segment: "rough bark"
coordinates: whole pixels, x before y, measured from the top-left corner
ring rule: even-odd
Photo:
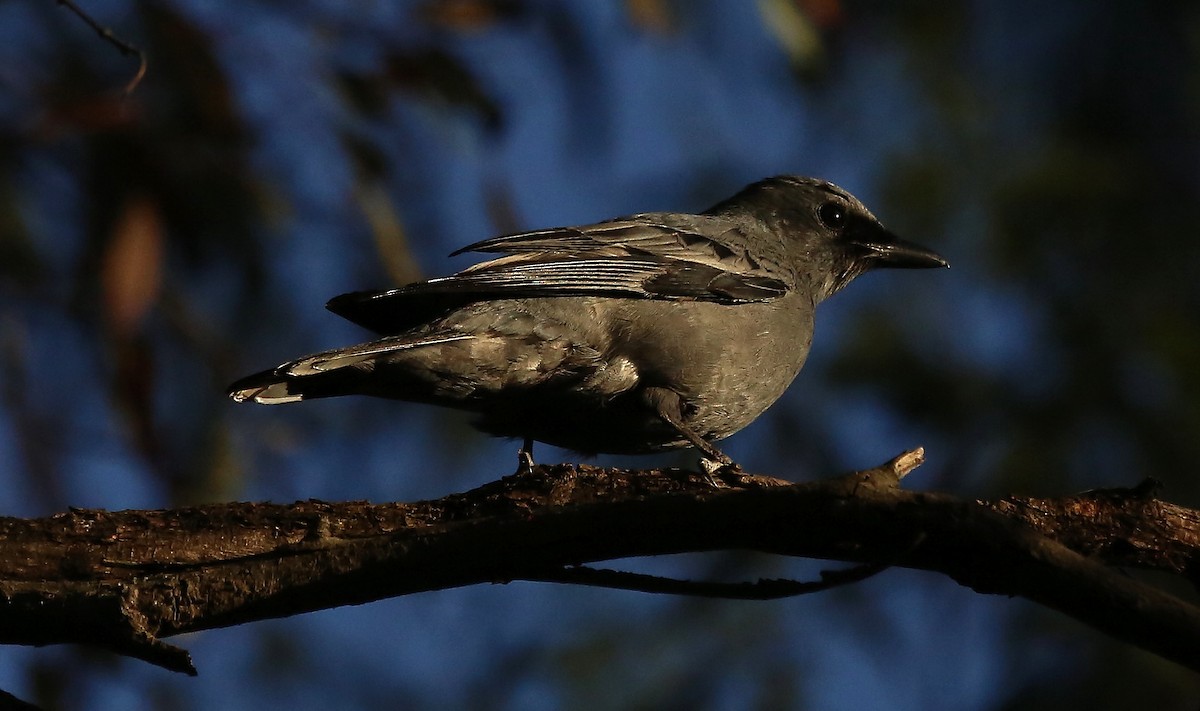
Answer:
[[[1200,514],[1154,498],[1153,486],[1091,492],[1053,500],[1014,496],[996,501],[971,501],[899,488],[900,478],[922,461],[919,449],[875,469],[798,485],[767,477],[741,475],[719,487],[702,475],[672,470],[626,470],[564,465],[545,468],[432,501],[391,504],[302,502],[292,504],[232,503],[164,511],[73,510],[43,519],[0,519],[0,643],[37,645],[78,642],[98,645],[175,670],[196,673],[186,652],[160,641],[172,635],[435,589],[523,579],[621,587],[663,592],[754,598],[787,596],[852,582],[890,565],[940,572],[979,592],[1025,597],[1200,672],[1200,608],[1132,578],[1113,565],[1166,571],[1197,584]],[[628,557],[722,549],[745,549],[863,564],[818,583],[772,581],[738,584],[672,581],[587,568],[585,564]]]

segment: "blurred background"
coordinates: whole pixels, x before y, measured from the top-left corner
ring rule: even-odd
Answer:
[[[946,254],[951,271],[872,273],[822,306],[811,360],[784,399],[722,448],[751,471],[802,480],[875,465],[918,444],[930,459],[906,484],[979,498],[1011,493],[1054,495],[1160,477],[1169,500],[1200,506],[1200,3],[1071,1],[637,0],[562,3],[545,0],[295,1],[79,0],[96,20],[147,53],[148,74],[127,99],[121,93],[138,66],[53,0],[3,0],[0,7],[0,515],[41,517],[70,507],[153,508],[232,500],[414,500],[464,490],[513,471],[517,444],[475,434],[464,415],[401,403],[349,398],[276,408],[232,405],[222,391],[237,376],[368,335],[322,309],[332,295],[452,272],[475,258],[445,256],[458,246],[502,232],[592,221],[645,210],[700,211],[757,178],[785,172],[825,177],[855,193],[894,231]],[[1200,700],[1196,676],[1027,602],[979,595],[934,575],[894,569],[849,589],[776,602],[707,601],[523,583],[433,593],[172,639],[192,652],[201,676],[191,679],[95,650],[0,648],[0,688],[52,709],[365,708],[968,709],[1191,708]],[[815,564],[732,554],[630,562],[629,569],[716,579],[817,575]],[[692,466],[694,454],[658,458],[598,458],[598,464]],[[541,446],[539,462],[573,459],[572,453]]]

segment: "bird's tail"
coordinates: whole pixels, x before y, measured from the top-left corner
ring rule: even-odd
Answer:
[[[281,404],[341,395],[355,392],[358,378],[354,370],[336,371],[299,377],[289,374],[288,369],[292,364],[286,364],[277,368],[263,371],[240,379],[228,387],[227,395],[236,402],[253,401],[260,404]]]
[[[361,393],[369,386],[378,361],[392,355],[422,347],[470,339],[475,336],[464,334],[455,334],[417,339],[406,337],[393,337],[315,354],[242,378],[231,385],[226,392],[236,402],[252,401],[262,404],[281,404],[305,400]]]

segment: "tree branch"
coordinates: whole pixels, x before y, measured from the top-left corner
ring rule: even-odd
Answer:
[[[111,29],[102,25],[92,17],[72,0],[55,0],[58,4],[64,6],[83,21],[103,39],[113,45],[124,56],[136,56],[139,62],[139,66],[135,74],[124,88],[122,93],[126,97],[130,96],[140,83],[146,74],[148,63],[145,55],[142,50],[118,37]]]
[[[890,567],[886,564],[861,564],[846,569],[821,572],[821,581],[796,581],[784,579],[762,579],[752,582],[729,583],[681,580],[623,571],[576,566],[524,577],[527,581],[571,584],[654,593],[743,600],[772,600],[819,592],[862,581]]]
[[[626,470],[564,465],[545,468],[432,501],[390,504],[302,502],[292,504],[234,503],[164,511],[73,510],[44,519],[0,519],[0,643],[39,645],[70,642],[95,644],[175,670],[196,673],[186,653],[159,641],[173,635],[429,590],[518,579],[612,585],[680,594],[767,598],[807,592],[860,579],[890,564],[939,572],[979,592],[1025,597],[1074,617],[1091,626],[1200,672],[1200,609],[1108,566],[1124,566],[1166,571],[1197,583],[1200,514],[1156,499],[1149,488],[1095,491],[1054,500],[1011,496],[996,502],[964,501],[947,495],[902,490],[899,480],[922,460],[917,450],[873,470],[802,484],[741,474],[736,488],[715,488],[700,474],[671,470]],[[579,568],[584,564],[630,557],[722,549],[743,549],[862,564],[820,582],[698,583]]]

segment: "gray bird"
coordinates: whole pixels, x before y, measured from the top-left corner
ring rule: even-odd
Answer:
[[[811,347],[815,306],[864,272],[877,267],[927,268],[949,266],[936,252],[895,237],[853,196],[828,181],[779,175],[753,184],[701,214],[644,213],[584,226],[555,228],[491,238],[457,250],[504,254],[454,274],[384,291],[353,292],[329,301],[327,309],[383,336],[378,340],[310,355],[237,381],[228,390],[233,400],[273,404],[356,393],[447,406],[477,413],[476,428],[493,435],[523,439],[522,464],[531,467],[533,440],[587,453],[647,453],[693,445],[703,453],[707,471],[733,464],[713,443],[746,427],[780,397],[799,372]]]

